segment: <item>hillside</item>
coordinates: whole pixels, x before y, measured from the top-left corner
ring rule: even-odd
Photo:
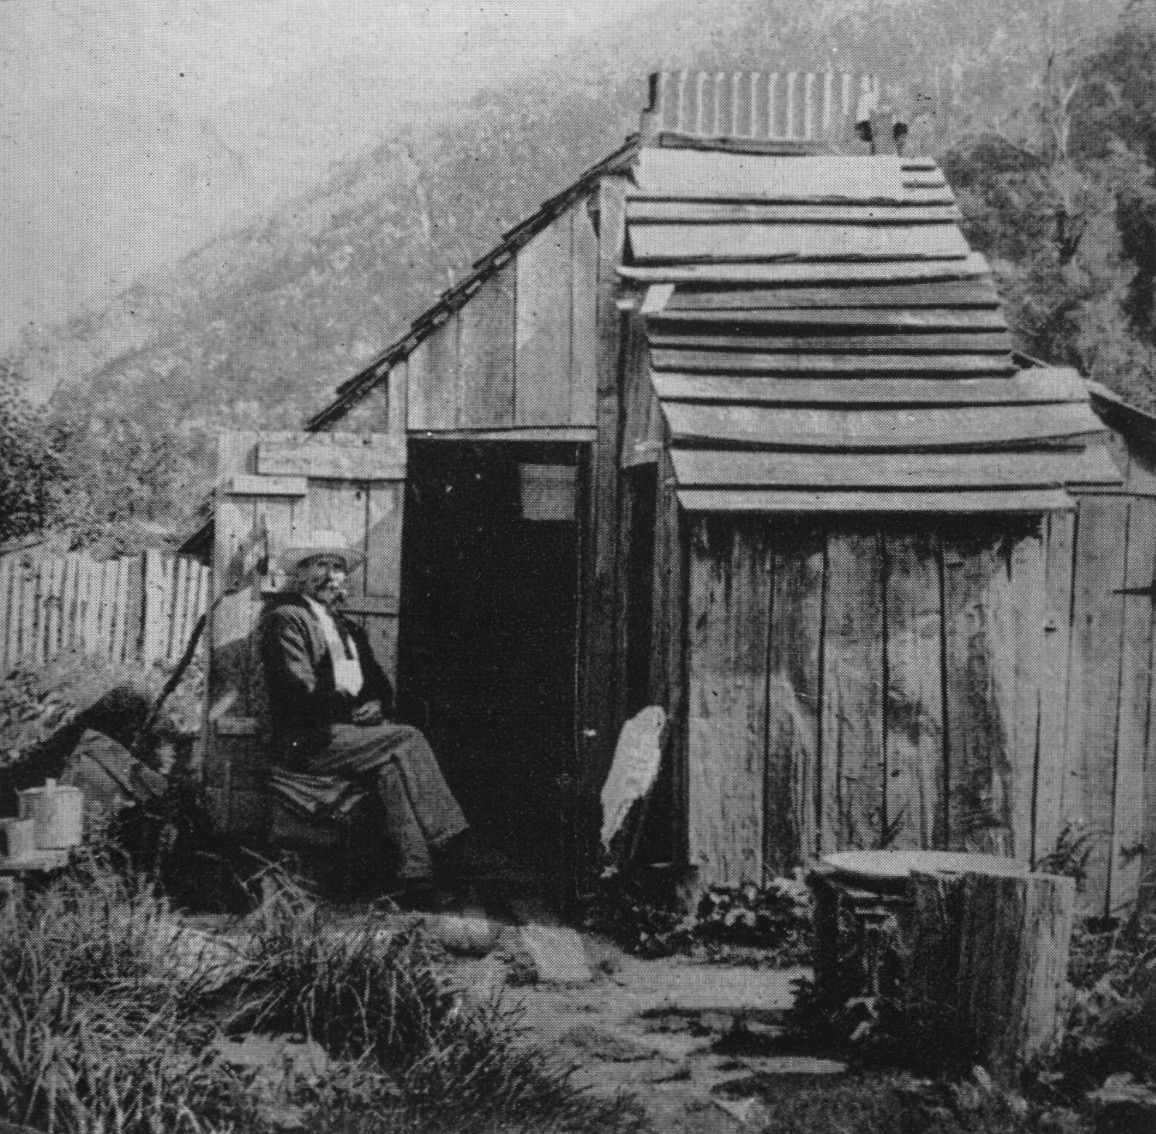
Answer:
[[[324,404],[333,388],[396,338],[408,322],[502,233],[636,128],[648,72],[665,66],[728,69],[818,68],[830,64],[875,69],[916,108],[938,107],[938,121],[924,120],[912,134],[922,148],[936,150],[968,181],[969,140],[987,131],[1011,147],[1026,146],[1038,131],[1046,61],[1084,44],[1090,31],[1109,26],[1115,9],[1074,0],[1059,9],[1047,0],[991,0],[979,7],[948,0],[893,0],[888,4],[827,0],[803,7],[789,0],[666,0],[586,37],[545,67],[495,83],[471,99],[448,122],[401,130],[333,173],[321,187],[183,258],[174,268],[140,279],[105,310],[75,319],[29,346],[15,363],[26,379],[57,389],[55,405],[100,419],[127,417],[192,439],[224,426],[293,427]],[[966,185],[962,203],[972,218],[972,236],[1001,266],[1016,312],[1032,313],[991,204],[1004,190],[978,176]],[[1039,350],[1038,327],[1031,326],[1022,342]]]
[[[99,412],[131,411],[135,406],[159,407],[169,422],[188,428],[228,421],[240,423],[272,410],[279,425],[294,422],[316,406],[326,391],[391,340],[410,317],[501,232],[635,128],[647,73],[660,66],[767,67],[786,60],[799,68],[842,59],[877,68],[899,84],[965,63],[962,88],[982,96],[1007,73],[1034,55],[1040,27],[1027,4],[998,0],[964,20],[957,5],[931,0],[875,5],[831,2],[809,6],[736,0],[691,3],[675,0],[595,35],[538,72],[495,85],[469,102],[449,127],[401,132],[340,169],[320,188],[186,257],[174,270],[143,278],[101,314],[75,319],[39,344],[22,368],[29,378],[57,381],[70,403],[79,396]]]

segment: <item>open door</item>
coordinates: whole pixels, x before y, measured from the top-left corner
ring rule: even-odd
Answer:
[[[263,778],[267,757],[263,682],[254,633],[266,596],[279,590],[284,582],[277,569],[278,553],[312,528],[338,531],[365,554],[365,563],[349,577],[350,596],[345,609],[365,627],[381,664],[396,685],[398,605],[406,442],[403,434],[366,433],[232,432],[220,438],[212,581],[214,604],[210,630],[205,777],[212,812],[221,829],[239,837],[262,837],[266,820]]]

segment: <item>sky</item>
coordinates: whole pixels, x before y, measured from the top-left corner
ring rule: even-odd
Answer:
[[[225,229],[318,182],[335,161],[363,152],[410,121],[434,119],[487,83],[517,70],[546,64],[577,35],[656,0],[427,0],[0,0],[0,352],[28,328],[37,328],[109,299],[141,272],[163,266]]]

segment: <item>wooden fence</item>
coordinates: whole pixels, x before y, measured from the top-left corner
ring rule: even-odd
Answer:
[[[53,555],[24,551],[0,555],[0,675],[20,664],[42,664],[62,652],[75,650],[121,662],[139,660],[146,664],[178,661],[201,613],[207,608],[210,570],[191,559],[149,550],[138,556],[99,561],[79,553]]]

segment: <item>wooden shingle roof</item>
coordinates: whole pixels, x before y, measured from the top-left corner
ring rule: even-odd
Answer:
[[[953,196],[933,162],[890,155],[821,157],[720,153],[643,148],[627,205],[626,279],[650,285],[643,308],[652,387],[665,421],[681,503],[690,510],[821,511],[1037,511],[1069,506],[1068,486],[1119,482],[1119,472],[1097,439],[1104,427],[1090,409],[1085,384],[1073,370],[1019,364],[987,263],[966,245]]]

